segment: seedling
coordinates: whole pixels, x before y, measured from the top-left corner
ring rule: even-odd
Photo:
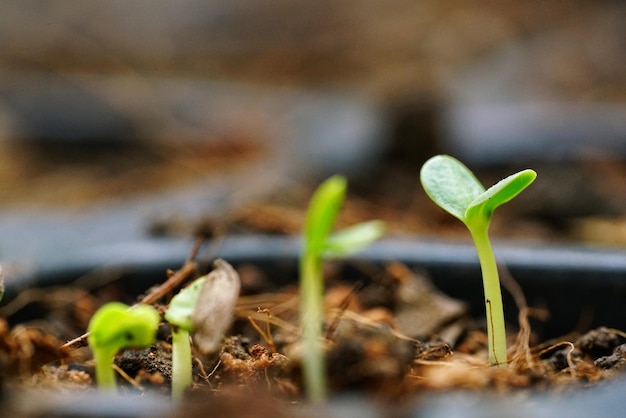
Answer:
[[[195,281],[172,298],[170,305],[164,316],[165,319],[170,323],[172,330],[172,397],[176,399],[180,399],[187,387],[191,386],[192,380],[192,360],[190,340],[190,332],[195,330],[191,319],[193,310],[202,286],[206,280],[205,276],[195,280]]]
[[[469,230],[477,250],[482,272],[488,329],[488,339],[489,361],[492,365],[505,366],[507,361],[505,325],[501,290],[496,262],[488,235],[488,230],[494,209],[511,200],[535,180],[536,174],[533,170],[527,169],[507,177],[486,190],[469,169],[455,158],[445,155],[431,157],[423,166],[420,175],[422,184],[426,192],[433,201],[443,209],[463,222]]]
[[[384,224],[380,221],[371,221],[358,224],[331,235],[333,227],[346,194],[347,182],[342,176],[333,176],[321,184],[314,193],[308,207],[304,228],[304,241],[303,252],[300,259],[300,312],[303,331],[303,370],[305,391],[310,401],[317,402],[323,401],[326,396],[326,377],[324,349],[322,345],[323,309],[323,288],[322,259],[344,257],[364,247],[382,236],[384,232]]]
[[[155,308],[149,305],[141,305],[131,308],[122,303],[116,302],[104,304],[93,316],[88,327],[89,331],[88,344],[93,352],[96,365],[96,378],[99,388],[104,391],[112,392],[116,391],[115,377],[113,369],[113,362],[115,354],[124,347],[146,347],[152,345],[155,339],[160,317]]]
[[[239,277],[234,269],[224,261],[219,259],[215,261],[216,269],[207,275],[197,279],[173,297],[164,318],[172,325],[172,398],[177,399],[182,398],[184,392],[192,383],[192,361],[190,337],[190,332],[197,331],[195,336],[200,350],[204,353],[215,351],[219,344],[226,329],[231,323],[240,287]]]

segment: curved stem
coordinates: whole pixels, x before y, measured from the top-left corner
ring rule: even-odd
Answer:
[[[188,331],[179,327],[175,327],[172,331],[172,397],[175,399],[181,399],[186,389],[192,385],[192,368],[191,347]]]
[[[313,402],[320,402],[326,399],[326,384],[325,355],[322,345],[323,301],[323,283],[321,259],[305,250],[305,254],[301,257],[300,264],[301,289],[300,294],[300,307],[301,323],[303,327],[303,356],[302,363],[305,391],[309,400]]]
[[[469,228],[476,247],[482,271],[488,329],[489,362],[493,365],[502,366],[506,366],[507,359],[506,336],[504,314],[501,289],[497,266],[488,235],[488,223]]]

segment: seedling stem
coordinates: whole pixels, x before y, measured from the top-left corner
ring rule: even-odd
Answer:
[[[175,399],[181,399],[186,389],[192,385],[192,359],[190,337],[190,333],[186,329],[172,325],[172,397]]]
[[[303,344],[304,348],[303,363],[303,371],[305,378],[305,385],[307,389],[307,397],[314,402],[323,401],[326,397],[326,378],[324,349],[320,346],[322,333],[323,319],[323,284],[321,263],[313,256],[309,254],[302,257],[300,261],[302,281],[301,298],[301,306],[303,329]]]
[[[488,234],[489,225],[495,208],[511,200],[535,180],[536,174],[533,170],[527,169],[509,176],[486,190],[469,169],[455,158],[445,155],[438,155],[428,160],[421,169],[420,176],[423,187],[430,198],[443,209],[463,222],[469,230],[476,248],[482,271],[485,303],[487,319],[488,347],[488,357],[490,364],[498,366],[506,366],[507,362],[506,337],[503,304],[498,271]]]
[[[320,402],[326,399],[326,367],[323,334],[324,315],[323,296],[324,286],[323,281],[322,262],[324,258],[339,258],[350,254],[378,239],[384,233],[384,224],[379,221],[364,222],[335,233],[331,233],[346,193],[347,185],[346,179],[340,176],[333,176],[319,186],[310,201],[305,222],[303,251],[300,260],[300,312],[303,331],[302,339],[303,347],[302,365],[305,391],[309,401]]]
[[[506,337],[502,296],[497,266],[496,262],[487,231],[487,227],[470,228],[471,235],[474,241],[482,271],[484,292],[487,319],[488,343],[489,350],[488,357],[489,364],[498,365],[505,365],[507,361],[507,354]]]

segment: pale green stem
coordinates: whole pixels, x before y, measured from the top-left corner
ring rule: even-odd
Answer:
[[[188,331],[182,328],[177,327],[173,327],[172,334],[172,398],[178,400],[182,398],[186,389],[192,385],[192,361],[190,340]]]
[[[112,350],[108,348],[102,348],[94,350],[95,370],[98,387],[101,391],[112,393],[116,393],[117,389],[114,369],[113,368],[114,357],[117,350]]]
[[[308,399],[312,402],[323,402],[326,398],[326,374],[325,355],[322,344],[323,306],[323,285],[322,268],[320,258],[305,251],[300,261],[300,274],[301,280],[300,299],[300,308],[301,322],[303,329],[303,355],[302,364],[305,392]]]
[[[507,354],[505,324],[502,297],[498,272],[496,262],[488,235],[488,223],[471,228],[469,228],[477,250],[482,272],[486,310],[488,329],[489,362],[493,365],[501,366],[506,366],[507,362]]]

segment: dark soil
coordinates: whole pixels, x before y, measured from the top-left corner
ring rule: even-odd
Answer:
[[[518,323],[509,323],[510,335],[509,368],[493,368],[486,363],[486,338],[483,319],[468,317],[464,304],[440,293],[424,276],[396,263],[384,268],[369,266],[359,279],[338,277],[332,263],[327,270],[326,309],[329,383],[332,394],[361,393],[382,401],[410,401],[434,391],[461,389],[507,393],[549,389],[561,393],[585,387],[620,375],[625,360],[626,334],[618,330],[599,328],[578,336],[570,335],[550,341],[537,341],[528,324],[529,317],[542,314],[522,306]],[[240,270],[243,286],[233,325],[217,353],[206,356],[194,351],[194,386],[189,390],[185,404],[191,414],[207,402],[229,411],[241,407],[249,413],[249,403],[235,400],[252,396],[258,408],[280,411],[278,404],[303,401],[299,361],[297,295],[293,284],[273,292],[266,288],[271,279],[266,272],[252,265],[241,265]],[[21,303],[6,319],[21,322],[11,328],[3,321],[0,346],[4,385],[12,390],[41,389],[86,392],[96,391],[90,352],[82,344],[64,345],[63,340],[79,336],[85,329],[87,320],[99,304],[114,297],[119,298],[113,282],[92,293],[79,292],[84,300],[76,305],[54,302],[76,290],[62,288],[35,295]],[[170,328],[164,323],[159,330],[157,343],[147,349],[125,349],[115,359],[121,394],[136,397],[147,392],[169,396],[171,373]],[[33,305],[38,305],[38,317],[27,322],[22,319]],[[274,399],[273,405],[266,405],[262,399]],[[58,318],[63,320],[63,332],[59,329]],[[166,295],[156,303],[166,302],[170,296]]]
[[[542,342],[529,324],[549,320],[543,310],[519,305],[519,318],[509,317],[509,368],[491,368],[487,363],[484,317],[471,317],[464,302],[452,299],[438,291],[422,271],[413,271],[401,264],[353,266],[359,277],[344,277],[336,264],[328,263],[325,269],[329,384],[332,394],[360,393],[377,400],[398,402],[415,400],[430,393],[460,389],[484,392],[523,394],[548,389],[558,393],[573,391],[621,375],[626,357],[626,337],[622,331],[602,328]],[[234,323],[218,352],[207,356],[194,352],[194,387],[189,391],[186,406],[191,417],[206,402],[228,411],[243,407],[242,416],[256,410],[267,410],[272,417],[284,414],[279,405],[303,404],[300,369],[297,279],[249,263],[236,266],[243,285]],[[204,271],[196,264],[187,264],[176,274],[163,274],[164,282],[178,276],[176,285],[147,289],[144,296],[125,294],[124,283],[114,280],[85,289],[70,287],[26,290],[0,310],[0,361],[4,388],[11,390],[44,389],[96,393],[92,357],[83,340],[68,346],[65,342],[81,336],[97,307],[112,299],[132,303],[142,300],[155,304],[162,310],[178,287]],[[565,165],[534,167],[544,175],[538,180],[539,196],[547,196],[551,202],[538,206],[528,202],[540,201],[530,188],[528,200],[521,194],[519,204],[502,208],[492,224],[492,236],[543,242],[572,242],[590,224],[605,221],[615,233],[621,218],[621,197],[623,162],[606,160],[602,165],[576,161]],[[347,225],[374,218],[384,219],[392,236],[428,235],[470,240],[464,226],[435,207],[420,190],[417,169],[397,159],[383,167],[372,167],[373,172],[351,183],[350,193],[338,225]],[[218,239],[224,235],[254,232],[277,234],[298,234],[302,228],[304,211],[313,186],[300,184],[239,206],[224,216],[208,216],[204,219],[173,219],[151,225],[152,236],[186,236],[197,234]],[[171,374],[171,352],[169,327],[162,325],[157,343],[148,349],[126,349],[116,357],[120,393],[130,397],[152,392],[169,397]],[[490,184],[516,167],[491,168],[478,176]],[[275,283],[292,283],[276,290]],[[576,172],[590,173],[583,180]]]
[[[359,277],[343,277],[336,263],[326,265],[326,298],[329,384],[332,394],[361,393],[383,401],[409,401],[435,391],[460,389],[504,393],[551,389],[561,394],[618,376],[626,359],[625,333],[604,328],[543,342],[531,330],[528,320],[545,321],[545,312],[519,305],[520,318],[509,318],[509,368],[494,368],[487,365],[485,324],[483,317],[471,317],[465,303],[441,294],[422,272],[412,271],[402,264],[353,266]],[[263,398],[287,403],[303,401],[299,362],[297,277],[286,278],[291,284],[277,290],[274,283],[286,281],[254,264],[236,266],[243,285],[234,322],[219,351],[206,357],[194,351],[194,385],[187,398],[201,404],[209,402],[222,408],[250,408],[249,398],[260,404],[254,408],[267,409],[279,417],[280,403],[265,404]],[[106,301],[121,300],[130,304],[143,299],[162,308],[180,285],[203,272],[196,264],[187,264],[176,274],[169,274],[166,283],[177,277],[175,285],[148,289],[143,297],[125,294],[123,283],[115,281],[89,289],[66,287],[26,291],[0,311],[5,318],[0,329],[0,356],[4,386],[17,390],[50,388],[63,391],[95,392],[96,388],[91,354],[83,342],[68,346],[63,343],[82,335],[94,311]],[[560,172],[603,171],[577,184],[577,176],[567,176],[570,182],[556,186],[560,177],[544,175],[543,190],[561,190],[560,198],[553,197],[552,205],[530,206],[520,195],[520,204],[503,210],[494,218],[493,235],[544,242],[574,239],[576,222],[613,215],[620,202],[614,195],[587,184],[591,181],[619,184],[621,164],[605,164],[599,168],[577,163],[560,167]],[[420,192],[417,171],[397,159],[393,164],[373,169],[378,171],[353,182],[339,225],[347,225],[377,217],[385,220],[392,235],[434,235],[469,240],[463,225],[440,211]],[[256,232],[276,234],[297,234],[302,228],[304,212],[312,187],[300,185],[251,202],[221,217],[161,223],[152,227],[153,236],[201,234],[218,239],[225,234]],[[171,378],[171,340],[169,327],[164,324],[159,331],[157,344],[147,349],[126,349],[116,357],[120,392],[129,397],[154,392],[169,397]],[[497,180],[501,173],[492,169],[479,175],[487,183]],[[553,212],[564,206],[570,211],[557,222]],[[592,196],[571,205],[583,192]],[[193,414],[197,403],[189,402],[188,409]],[[513,168],[504,166],[501,171],[509,174]]]

